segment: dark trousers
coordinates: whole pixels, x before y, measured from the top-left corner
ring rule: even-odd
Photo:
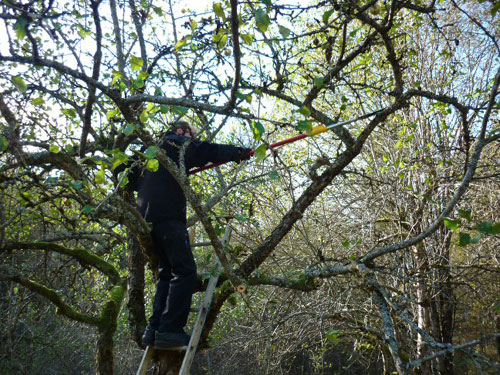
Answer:
[[[196,266],[189,242],[187,231],[184,222],[168,220],[160,222],[153,223],[152,235],[155,247],[155,251],[159,258],[159,279],[153,304],[153,313],[150,319],[150,326],[161,332],[183,332],[183,328],[186,324],[190,308],[192,296],[197,280]]]

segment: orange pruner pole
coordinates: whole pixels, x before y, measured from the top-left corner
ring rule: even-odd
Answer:
[[[375,115],[382,110],[378,110],[369,114],[361,116],[357,118],[327,125],[319,125],[315,127],[308,133],[303,133],[293,137],[274,143],[269,146],[269,150],[270,149],[276,148],[287,144],[292,143],[305,138],[314,136],[322,133],[334,128],[349,124]],[[217,163],[209,164],[199,168],[189,171],[189,175],[195,174],[205,170],[211,169],[218,166],[225,164],[227,162]],[[251,150],[246,156],[251,156],[255,154],[255,150]]]

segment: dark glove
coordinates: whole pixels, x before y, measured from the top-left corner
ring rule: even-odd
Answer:
[[[250,152],[253,150],[249,148],[239,147],[236,149],[238,149],[234,159],[235,162],[240,163],[241,161],[250,159],[251,155]]]

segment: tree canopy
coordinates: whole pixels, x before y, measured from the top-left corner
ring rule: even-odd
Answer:
[[[126,353],[137,359],[154,279],[154,262],[149,224],[140,216],[128,186],[128,169],[118,174],[117,169],[133,160],[139,168],[155,171],[163,164],[181,184],[189,203],[189,227],[197,229],[192,241],[200,272],[200,291],[216,255],[224,269],[223,282],[218,286],[202,338],[202,348],[213,348],[199,355],[198,373],[284,374],[383,373],[414,374],[497,373],[500,367],[499,233],[500,133],[498,92],[500,82],[499,3],[484,0],[240,1],[177,2],[173,0],[6,1],[1,3],[0,82],[0,283],[2,324],[0,366],[5,373],[67,371],[67,366],[101,374],[125,373],[137,365]],[[253,160],[236,165],[226,165],[188,176],[158,148],[159,136],[178,119],[195,124],[204,140],[250,147],[256,151]],[[301,133],[312,135],[313,127],[357,120],[275,150],[269,145]],[[234,231],[229,245],[223,246],[221,239],[227,221]],[[156,373],[175,371],[175,364],[156,363]],[[35,353],[53,352],[68,354],[65,361]],[[91,350],[95,350],[95,364],[88,363]]]

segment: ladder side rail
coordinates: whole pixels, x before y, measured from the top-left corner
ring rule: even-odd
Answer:
[[[216,268],[215,273],[211,275],[195,324],[193,330],[189,344],[180,369],[179,375],[189,375],[189,371],[194,358],[199,341],[209,310],[210,306],[217,284],[217,282],[222,271],[222,267],[218,259],[216,261]],[[228,243],[231,231],[229,224],[225,228],[225,234],[221,244],[225,245]]]

